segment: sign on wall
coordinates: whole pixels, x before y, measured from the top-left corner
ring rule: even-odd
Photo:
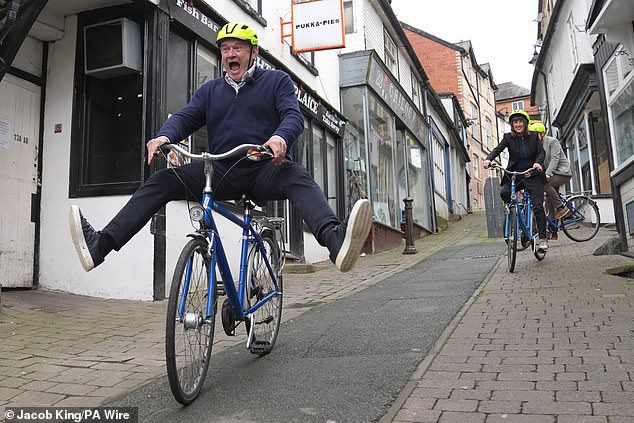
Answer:
[[[310,0],[302,2],[294,2],[291,7],[292,39],[292,50],[297,53],[311,51],[341,48],[345,47],[344,25],[342,0]]]

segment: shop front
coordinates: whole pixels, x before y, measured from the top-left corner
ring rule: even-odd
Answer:
[[[56,129],[44,132],[44,144],[56,147],[44,150],[44,161],[51,169],[68,169],[68,174],[58,172],[44,177],[43,190],[41,277],[43,287],[96,296],[138,299],[161,299],[165,297],[179,252],[193,230],[188,217],[188,205],[184,202],[172,202],[157,214],[126,246],[90,274],[91,285],[78,283],[86,277],[78,263],[67,234],[68,228],[55,222],[66,222],[69,204],[77,204],[95,227],[102,228],[127,201],[132,193],[155,171],[166,165],[164,161],[155,160],[151,168],[146,165],[145,145],[169,116],[187,103],[202,84],[221,75],[220,54],[214,42],[221,26],[229,20],[246,20],[244,16],[221,16],[204,1],[162,0],[157,4],[147,1],[64,14],[64,36],[51,48],[50,83],[45,110],[45,126]],[[261,48],[259,66],[287,71],[294,82],[306,129],[290,153],[306,165],[339,215],[344,214],[342,157],[344,125],[343,116],[321,98],[300,78],[272,54]],[[305,230],[301,217],[285,202],[278,202],[259,212],[287,218],[286,238],[288,251],[299,259],[324,260],[329,254]],[[239,254],[240,232],[220,218],[218,224],[225,238],[228,254]],[[203,128],[184,141],[193,152],[204,151],[207,145],[207,133]],[[118,58],[108,54],[114,50],[124,53],[125,59],[113,64]],[[69,241],[59,246],[60,239]],[[61,268],[57,263],[70,263]]]
[[[373,51],[361,51],[340,56],[342,110],[348,121],[344,142],[344,159],[346,194],[345,204],[348,211],[357,198],[368,197],[373,205],[373,227],[366,250],[379,251],[400,245],[401,239],[400,229],[403,210],[403,198],[413,197],[413,218],[418,230],[433,231],[433,204],[429,166],[428,129],[417,108]]]

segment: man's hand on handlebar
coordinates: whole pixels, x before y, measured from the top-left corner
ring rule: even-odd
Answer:
[[[279,165],[284,161],[287,147],[285,142],[278,136],[273,136],[263,145],[270,147],[272,151],[273,155],[273,160],[272,160],[274,164]]]
[[[160,146],[166,143],[169,143],[169,139],[165,136],[161,136],[150,140],[146,143],[148,154],[148,165],[150,165],[154,157],[158,152]]]
[[[491,164],[491,160],[485,160],[483,163],[484,168],[489,168],[490,164]]]

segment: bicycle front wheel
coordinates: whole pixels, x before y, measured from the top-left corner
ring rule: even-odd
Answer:
[[[514,206],[510,206],[507,218],[508,220],[507,245],[508,246],[507,263],[509,272],[514,272],[516,260],[518,235],[517,224],[517,211]]]
[[[577,242],[587,241],[593,238],[598,232],[600,225],[600,217],[599,210],[595,202],[587,196],[580,195],[571,197],[568,201],[569,205],[569,210],[568,214],[564,216],[561,225],[564,233],[571,239]]]
[[[280,261],[280,252],[272,230],[266,228],[260,234],[264,250],[263,252],[257,245],[253,245],[249,253],[248,259],[246,292],[248,307],[253,306],[271,294],[275,293],[272,297],[253,312],[247,321],[247,328],[249,336],[248,348],[253,354],[264,355],[271,351],[275,343],[278,333],[281,320],[283,289],[282,275],[279,271]],[[277,283],[277,291],[274,281],[263,257],[265,256],[272,269]]]
[[[208,255],[208,242],[202,238],[196,238],[189,241],[182,251],[176,266],[172,282],[167,311],[166,330],[166,362],[168,378],[171,390],[176,400],[183,405],[188,405],[196,399],[203,385],[210,361],[214,332],[216,301],[215,285],[210,287],[213,291],[209,292],[209,273],[210,261]],[[210,316],[206,316],[207,299],[209,295],[213,295],[213,309]]]

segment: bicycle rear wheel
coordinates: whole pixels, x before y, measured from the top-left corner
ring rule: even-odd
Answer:
[[[600,226],[600,217],[599,210],[595,202],[587,196],[580,195],[571,197],[568,201],[571,210],[563,217],[562,226],[563,232],[571,239],[578,242],[588,241],[596,235]]]
[[[277,290],[276,294],[255,311],[251,315],[247,320],[247,328],[249,339],[247,344],[251,353],[259,355],[266,355],[273,349],[278,333],[281,320],[283,289],[282,275],[279,271],[280,261],[280,252],[272,230],[266,227],[260,234],[265,252],[261,251],[255,243],[251,248],[248,257],[246,290],[248,307],[252,306],[275,291],[275,284],[264,259],[264,253],[277,280]]]
[[[509,272],[514,272],[516,260],[517,248],[517,240],[518,236],[517,227],[517,211],[514,205],[510,205],[507,217],[508,221],[507,243],[508,249],[507,260],[507,264]]]
[[[210,360],[213,341],[217,298],[214,286],[209,287],[209,271],[208,242],[202,238],[196,238],[189,241],[182,250],[176,265],[172,282],[167,311],[166,330],[166,362],[168,378],[171,390],[176,400],[183,405],[187,405],[194,401],[199,394],[205,379]],[[213,307],[211,315],[206,320],[207,295],[213,295]],[[180,303],[184,303],[182,313],[178,311]],[[182,288],[188,283],[187,289]],[[207,291],[211,288],[212,292]]]

